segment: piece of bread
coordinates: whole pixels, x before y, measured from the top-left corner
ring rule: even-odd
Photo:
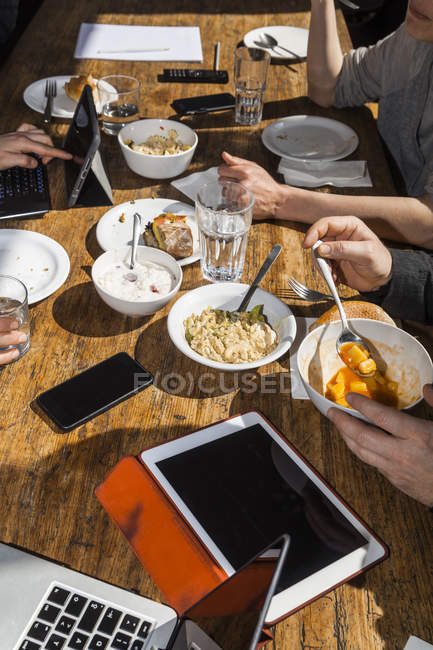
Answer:
[[[85,85],[89,85],[92,90],[92,95],[96,106],[99,102],[99,97],[97,85],[96,80],[90,74],[86,75],[75,76],[71,77],[70,81],[64,84],[64,89],[67,96],[78,103],[81,95]]]
[[[391,325],[396,326],[395,322],[391,318],[382,308],[372,303],[358,300],[344,302],[343,306],[348,319],[355,318],[365,318],[379,321],[387,323]],[[335,321],[340,320],[340,316],[336,304],[310,325],[309,332],[323,324]]]
[[[176,259],[182,259],[193,254],[193,242],[191,230],[186,221],[186,216],[182,215],[175,215],[171,213],[164,213],[155,218],[153,222],[149,222],[146,227],[143,237],[146,245],[155,247],[165,251],[171,255]]]

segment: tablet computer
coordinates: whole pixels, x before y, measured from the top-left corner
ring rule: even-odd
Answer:
[[[62,146],[64,150],[72,154],[73,159],[65,161],[65,177],[67,196],[67,207],[93,206],[113,204],[112,192],[106,169],[99,149],[101,140],[96,110],[90,86],[86,85],[77,104],[72,120]]]
[[[287,533],[290,537],[290,549],[265,621],[270,625],[384,559],[388,553],[387,547],[331,488],[318,473],[260,412],[250,411],[142,452],[141,460],[219,566],[230,576],[276,538]]]

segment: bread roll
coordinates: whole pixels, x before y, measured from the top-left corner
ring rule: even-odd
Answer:
[[[76,102],[78,102],[85,86],[85,85],[89,85],[92,90],[92,95],[96,106],[99,101],[99,97],[96,80],[92,77],[91,73],[87,75],[75,76],[71,77],[70,81],[64,84],[64,88],[66,95]]]
[[[355,318],[365,318],[384,322],[391,325],[396,326],[395,322],[391,318],[382,308],[372,303],[363,301],[354,301],[346,301],[343,306],[348,319]],[[309,329],[311,331],[323,324],[335,321],[340,320],[340,315],[337,306],[335,305],[328,310],[313,323],[311,325]]]

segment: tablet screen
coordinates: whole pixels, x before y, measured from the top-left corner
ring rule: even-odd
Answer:
[[[306,474],[272,438],[260,424],[255,424],[156,462],[156,466],[230,563],[236,570],[280,535],[288,533],[291,539],[287,560],[284,566],[277,591],[286,589],[366,544],[367,540],[351,523]]]

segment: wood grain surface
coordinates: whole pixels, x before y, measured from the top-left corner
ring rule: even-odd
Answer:
[[[94,229],[105,208],[65,210],[62,166],[54,161],[49,168],[53,209],[41,220],[2,221],[0,227],[32,230],[48,235],[62,244],[70,256],[71,272],[65,284],[53,295],[30,308],[32,327],[31,349],[24,358],[0,371],[1,395],[0,423],[1,495],[0,538],[38,552],[97,577],[157,599],[160,594],[92,493],[120,457],[250,408],[260,408],[390,547],[390,558],[361,577],[333,591],[279,624],[276,629],[276,647],[280,649],[401,650],[411,634],[433,641],[432,570],[433,564],[432,519],[427,509],[393,488],[376,470],[358,461],[343,443],[336,429],[307,401],[291,399],[288,355],[257,372],[257,391],[245,392],[239,375],[212,373],[211,392],[200,390],[199,378],[204,369],[184,358],[170,342],[165,324],[169,306],[151,317],[135,320],[110,311],[98,298],[90,277],[90,268],[100,251]],[[5,64],[0,89],[1,131],[14,130],[22,121],[41,124],[41,116],[26,107],[21,96],[27,84],[49,75],[90,72],[96,77],[114,73],[132,74],[141,81],[141,115],[151,117],[171,117],[170,103],[176,98],[233,90],[231,86],[160,84],[155,79],[166,65],[162,63],[74,60],[73,55],[80,22],[159,25],[200,25],[206,68],[212,65],[214,43],[221,41],[221,68],[232,72],[233,51],[246,32],[261,25],[284,24],[309,27],[309,2],[301,0],[275,0],[272,4],[251,0],[200,2],[196,0],[147,0],[77,0],[73,2],[46,0]],[[374,187],[360,192],[392,195],[395,191],[372,116],[368,108],[340,110],[318,108],[306,98],[306,63],[271,64],[263,123],[255,128],[235,127],[233,112],[184,119],[199,135],[199,144],[188,174],[219,163],[222,149],[249,158],[265,166],[276,177],[278,159],[260,144],[261,129],[277,117],[300,113],[333,117],[351,125],[360,136],[360,146],[351,158],[368,160]],[[33,405],[38,393],[119,351],[127,351],[156,376],[155,385],[70,433],[62,434]],[[272,244],[281,243],[285,250],[262,285],[271,292],[286,287],[290,275],[315,288],[326,288],[300,245],[304,229],[295,223],[264,221],[252,226],[243,281],[251,280]],[[154,196],[185,200],[169,183],[146,180],[127,170],[114,138],[102,136],[116,202]],[[198,263],[184,268],[184,281],[179,296],[203,283]],[[292,305],[296,314],[318,314],[325,308],[297,302]],[[68,123],[55,119],[49,133],[60,142]],[[351,46],[341,13],[337,19],[344,50]],[[168,378],[172,372],[183,377],[186,384],[171,390]],[[431,416],[424,405],[415,412]]]

